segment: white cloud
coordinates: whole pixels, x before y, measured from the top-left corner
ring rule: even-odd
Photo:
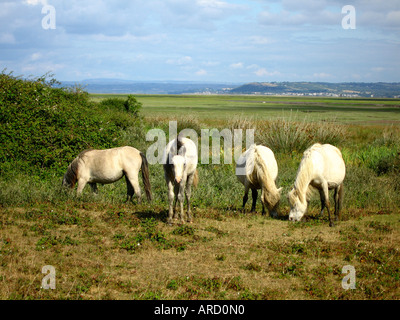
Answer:
[[[280,75],[280,72],[278,71],[274,71],[270,72],[265,68],[261,68],[257,70],[253,73],[259,77],[262,77],[269,76],[267,77],[276,76]]]
[[[273,41],[269,38],[262,36],[251,36],[250,38],[250,42],[257,45],[263,45],[272,43]]]
[[[293,81],[306,78],[311,81],[316,78],[340,81],[353,79],[352,75],[370,75],[369,80],[396,82],[400,73],[399,51],[400,0],[351,0],[356,10],[357,29],[348,31],[341,29],[342,7],[350,3],[346,0],[261,0],[153,0],[147,1],[99,0],[17,0],[0,0],[0,55],[5,67],[17,73],[27,72],[42,75],[50,69],[57,71],[56,77],[61,80],[115,73],[131,79],[188,79],[198,76],[208,80],[224,80],[257,81],[265,77],[282,80]],[[54,5],[57,15],[57,30],[43,30],[41,26],[43,16],[39,7],[46,4]]]
[[[186,65],[191,63],[193,59],[189,56],[184,56],[179,58],[173,59],[169,59],[165,62],[168,64],[173,65]]]
[[[232,63],[230,66],[230,68],[235,69],[240,69],[244,67],[242,62],[237,62],[239,63]]]
[[[15,44],[16,42],[14,35],[11,33],[3,33],[1,34],[0,35],[0,44]]]
[[[37,53],[33,53],[30,58],[31,61],[36,61],[42,58],[42,54],[39,52],[35,52]]]
[[[332,77],[332,75],[327,73],[321,72],[319,73],[315,73],[313,74],[313,78],[320,79],[327,79]]]
[[[201,69],[196,72],[194,73],[198,76],[203,76],[207,75],[207,71],[203,69]]]
[[[43,6],[48,4],[48,1],[46,0],[24,0],[23,4],[31,5],[35,6],[39,4],[43,5]]]
[[[392,11],[387,14],[387,19],[386,21],[389,26],[400,27],[400,11]]]

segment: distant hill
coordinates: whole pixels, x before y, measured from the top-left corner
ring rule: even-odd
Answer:
[[[351,97],[375,97],[400,98],[400,83],[336,83],[314,82],[256,82],[242,85],[231,90],[230,91],[231,94],[253,94],[276,95],[295,95],[318,96]]]
[[[275,95],[311,96],[352,97],[371,97],[394,98],[400,98],[400,83],[358,83],[354,82],[350,83],[303,82],[256,82],[244,84],[242,83],[225,83],[203,82],[181,81],[136,81],[117,79],[90,79],[77,82],[68,81],[62,82],[62,86],[72,86],[76,84],[81,85],[88,93],[141,94],[242,94]]]
[[[127,80],[113,79],[89,79],[78,82],[64,81],[61,85],[68,86],[78,84],[85,88],[83,89],[90,93],[112,93],[119,94],[117,93],[144,94],[222,94],[230,91],[232,89],[242,84],[240,83],[223,83],[180,81],[148,81],[144,82]]]

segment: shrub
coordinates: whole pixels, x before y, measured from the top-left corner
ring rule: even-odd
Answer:
[[[21,79],[3,71],[0,75],[0,137],[2,144],[0,155],[0,173],[14,172],[16,168],[22,172],[29,173],[51,169],[59,174],[63,173],[68,164],[82,151],[89,148],[109,148],[118,146],[121,135],[121,130],[134,124],[136,118],[119,116],[101,111],[98,104],[89,101],[88,93],[83,91],[80,87],[68,88],[54,87],[56,80],[46,80],[47,75],[34,79]],[[122,112],[126,113],[126,108],[135,113],[139,111],[139,103],[133,97],[129,97],[123,104]],[[134,108],[134,99],[137,103]],[[122,119],[119,123],[116,119]],[[112,103],[116,103],[113,99]]]
[[[124,111],[133,114],[137,118],[142,107],[142,103],[141,103],[132,95],[128,95],[126,100],[116,97],[112,97],[104,99],[100,102],[100,105],[103,109],[106,108],[113,110]]]
[[[138,102],[136,98],[132,95],[128,95],[127,99],[124,103],[125,110],[135,115],[135,116],[139,116],[140,109],[142,108],[142,103]]]
[[[125,109],[124,104],[125,103],[123,99],[115,97],[112,97],[104,99],[100,102],[100,106],[104,108],[108,108],[114,110],[119,110],[121,111]]]

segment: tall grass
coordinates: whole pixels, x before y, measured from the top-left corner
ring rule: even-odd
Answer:
[[[345,130],[343,126],[334,123],[324,122],[309,122],[305,120],[301,121],[293,121],[285,119],[279,119],[266,122],[264,124],[257,132],[256,138],[259,143],[265,145],[278,152],[288,153],[295,152],[301,152],[310,146],[315,143],[327,143],[335,145],[343,141],[345,134]]]
[[[251,117],[237,116],[228,121],[227,125],[231,130],[236,129],[254,129],[255,135],[254,139],[256,144],[261,144],[267,146],[272,149],[274,153],[288,153],[297,152],[301,153],[314,143],[329,143],[334,145],[343,143],[346,136],[346,126],[333,122],[322,121],[316,122],[306,117],[301,118],[296,114],[290,113],[288,117],[283,117],[266,121],[259,120],[255,117]]]

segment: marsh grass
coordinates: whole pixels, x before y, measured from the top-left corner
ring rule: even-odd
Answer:
[[[345,137],[346,130],[344,126],[333,122],[310,122],[305,117],[302,121],[294,120],[290,117],[287,119],[281,119],[269,121],[260,125],[261,129],[257,131],[257,142],[268,146],[273,150],[278,150],[283,153],[302,152],[314,143],[327,143],[335,145],[342,143]]]
[[[243,186],[235,179],[235,163],[199,165],[199,183],[192,193],[194,224],[167,226],[167,194],[162,165],[156,164],[149,167],[154,201],[124,203],[126,192],[125,180],[99,187],[99,194],[93,195],[87,187],[81,197],[61,186],[62,170],[29,175],[9,169],[0,180],[0,299],[9,299],[396,299],[399,295],[399,258],[400,224],[399,211],[400,195],[398,146],[398,130],[394,127],[349,126],[335,121],[307,121],[293,117],[269,119],[243,115],[226,114],[222,118],[214,119],[190,115],[175,116],[179,129],[189,127],[198,132],[203,128],[256,129],[256,142],[269,146],[274,150],[280,168],[276,186],[283,187],[278,219],[262,216],[260,199],[254,214],[242,209]],[[302,221],[294,223],[287,222],[289,206],[286,196],[293,184],[303,150],[314,142],[335,143],[341,149],[347,165],[343,217],[334,228],[329,228],[327,215],[319,216],[319,196],[315,195],[311,200],[308,212]],[[144,150],[150,145],[144,138],[147,130],[154,128],[168,129],[169,116],[158,113],[124,129],[118,140]],[[341,286],[341,268],[349,263],[357,269],[357,290],[344,291]],[[57,290],[41,290],[41,267],[52,264],[57,270]],[[125,119],[119,119],[118,128],[130,123]],[[183,105],[186,100],[180,98],[179,103]]]
[[[203,209],[199,214],[194,225],[169,226],[161,219],[155,217],[143,207],[109,205],[101,210],[97,207],[63,210],[42,203],[41,208],[30,209],[16,208],[2,209],[0,245],[1,262],[0,275],[0,298],[6,299],[282,299],[395,299],[399,292],[398,280],[400,275],[398,265],[400,254],[397,244],[400,238],[399,215],[375,215],[338,223],[335,228],[330,228],[326,223],[313,223],[301,222],[294,224],[253,214],[230,216],[222,220],[208,215]],[[341,288],[342,267],[349,264],[355,266],[357,273],[357,289],[346,291]],[[42,279],[41,268],[45,263],[56,267],[56,289],[49,291],[40,288]]]

